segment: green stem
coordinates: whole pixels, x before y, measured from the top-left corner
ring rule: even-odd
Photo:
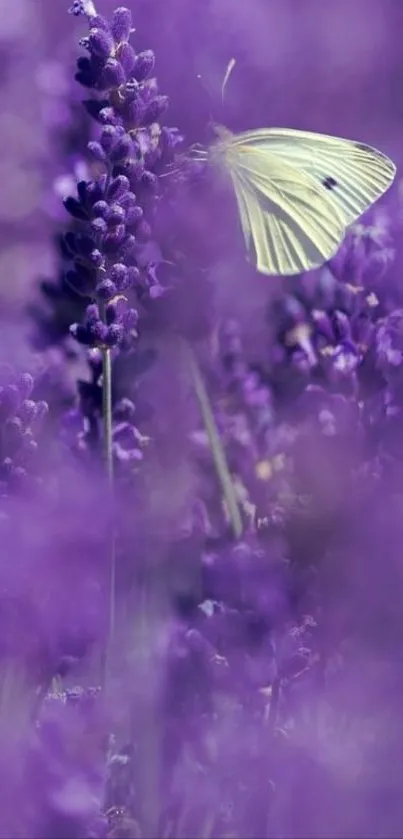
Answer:
[[[103,413],[104,435],[104,454],[109,484],[113,489],[113,464],[112,441],[112,374],[111,353],[110,349],[102,349],[103,371]]]
[[[112,505],[112,515],[114,519],[114,478],[112,436],[112,373],[111,350],[106,348],[102,350],[103,370],[103,412],[104,457],[110,494],[110,501]],[[116,579],[116,546],[115,525],[113,519],[110,531],[110,542],[109,615],[108,636],[103,661],[103,679],[105,685],[110,655],[113,643],[115,628],[115,601]]]
[[[210,445],[215,466],[227,507],[228,513],[235,537],[239,540],[243,531],[243,525],[238,503],[224,449],[222,445],[206,388],[195,356],[191,348],[186,346],[195,391],[199,404]]]

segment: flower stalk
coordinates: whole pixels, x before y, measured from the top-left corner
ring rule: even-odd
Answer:
[[[114,472],[112,438],[112,369],[111,352],[110,348],[104,348],[102,352],[103,372],[102,395],[103,401],[103,424],[105,465],[108,483],[108,487],[111,498],[112,512],[114,508],[113,504],[114,496]],[[106,647],[103,665],[103,680],[105,685],[107,679],[110,654],[113,646],[115,628],[116,598],[116,540],[114,516],[113,511],[110,531],[109,580],[109,609],[108,632]]]
[[[213,412],[205,385],[195,356],[188,344],[186,350],[196,396],[198,401],[209,442],[217,475],[220,482],[234,536],[237,540],[242,536],[243,526],[237,498],[223,447],[221,443]]]

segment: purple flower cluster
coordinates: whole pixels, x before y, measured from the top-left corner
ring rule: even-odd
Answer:
[[[39,478],[37,474],[38,460],[38,443],[37,436],[40,431],[41,422],[48,412],[48,404],[44,401],[31,399],[34,387],[34,380],[30,373],[18,374],[6,365],[0,371],[1,382],[0,389],[0,426],[1,430],[0,475],[0,495],[3,499],[11,493],[24,491]]]
[[[86,309],[83,322],[72,325],[71,330],[78,342],[91,347],[116,347],[129,335],[135,334],[138,318],[138,312],[128,305],[127,291],[133,289],[139,293],[149,290],[151,295],[158,294],[158,282],[152,268],[155,260],[147,259],[147,248],[152,236],[152,216],[158,196],[159,184],[157,174],[171,159],[177,138],[176,131],[160,127],[159,121],[168,106],[168,98],[159,94],[156,80],[150,76],[154,66],[154,54],[149,50],[136,54],[129,42],[132,29],[130,11],[122,7],[115,11],[110,25],[99,15],[88,13],[89,34],[80,41],[89,54],[78,59],[76,78],[79,83],[94,92],[93,98],[85,100],[86,108],[102,127],[99,139],[88,143],[88,149],[103,173],[91,181],[80,181],[77,186],[78,197],[69,196],[64,202],[66,209],[81,225],[81,231],[67,234],[64,241],[66,257],[73,261],[74,268],[67,275],[66,280],[77,292],[95,299]],[[73,7],[73,13],[85,13],[85,9],[79,4]]]

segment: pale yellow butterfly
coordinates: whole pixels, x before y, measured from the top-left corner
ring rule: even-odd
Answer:
[[[213,163],[223,166],[232,180],[240,215],[241,224],[247,248],[260,272],[265,274],[292,275],[317,267],[331,258],[342,242],[346,228],[376,201],[392,183],[396,172],[395,164],[377,149],[362,143],[294,129],[261,129],[235,134],[217,125],[218,139],[210,148],[207,154]]]

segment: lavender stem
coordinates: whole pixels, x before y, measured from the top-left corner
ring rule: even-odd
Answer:
[[[186,346],[194,387],[207,433],[216,470],[221,486],[235,538],[239,540],[243,531],[243,525],[238,503],[223,447],[221,443],[212,408],[196,358],[191,348]]]
[[[112,440],[112,375],[111,350],[104,347],[102,351],[103,369],[103,389],[102,393],[103,407],[104,456],[111,499],[113,502],[114,478]],[[113,643],[115,627],[115,605],[116,583],[116,538],[114,522],[112,521],[110,533],[110,562],[109,569],[110,573],[109,584],[109,620],[107,641],[103,664],[104,683],[106,681],[109,656]]]

